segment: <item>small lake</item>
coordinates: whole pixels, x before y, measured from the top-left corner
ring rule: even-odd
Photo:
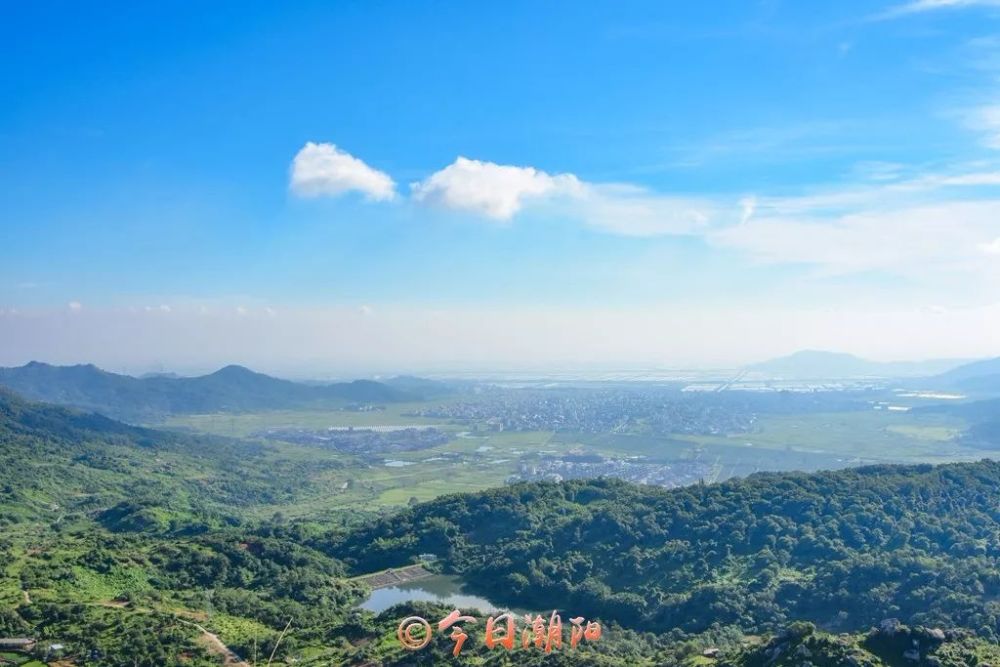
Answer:
[[[506,608],[494,604],[488,599],[464,591],[464,584],[461,577],[452,575],[434,575],[430,577],[374,590],[360,607],[378,614],[399,602],[418,601],[437,602],[453,608],[472,608],[489,614]]]

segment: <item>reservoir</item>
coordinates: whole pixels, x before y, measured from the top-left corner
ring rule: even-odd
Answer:
[[[373,590],[371,595],[359,606],[375,613],[379,613],[398,603],[410,601],[418,601],[437,602],[453,608],[471,608],[487,613],[492,613],[504,608],[494,604],[486,598],[464,591],[464,585],[461,577],[453,575],[434,575],[420,579]]]

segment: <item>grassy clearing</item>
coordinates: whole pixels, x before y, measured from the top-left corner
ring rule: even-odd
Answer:
[[[224,643],[244,645],[255,640],[259,643],[278,634],[273,630],[254,620],[221,613],[214,613],[203,625],[218,636]]]

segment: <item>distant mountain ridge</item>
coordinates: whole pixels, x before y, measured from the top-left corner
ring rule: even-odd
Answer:
[[[276,378],[236,365],[227,366],[213,373],[197,377],[174,377],[163,375],[140,378],[108,372],[93,365],[56,366],[34,361],[20,367],[0,368],[0,384],[29,399],[86,409],[125,421],[144,421],[170,414],[334,406],[349,403],[396,402],[416,399],[420,394],[371,380],[360,380],[322,385],[310,385]]]
[[[938,386],[957,389],[967,392],[979,394],[1000,394],[1000,357],[965,364],[936,376],[934,380]]]
[[[877,362],[858,357],[852,354],[812,350],[802,350],[786,356],[750,365],[747,370],[782,379],[828,379],[924,377],[939,375],[967,363],[965,359],[939,359],[920,361]]]
[[[959,382],[980,377],[1000,375],[1000,357],[965,363],[964,364],[940,374],[937,379],[949,381],[955,381]]]
[[[934,387],[958,391],[963,393],[980,397],[985,396],[1000,396],[1000,356],[992,359],[985,359],[958,366],[932,378]]]

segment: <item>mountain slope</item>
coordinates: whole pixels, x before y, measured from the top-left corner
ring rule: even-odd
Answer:
[[[351,402],[391,402],[414,399],[412,393],[376,382],[363,380],[325,385],[309,385],[275,378],[238,366],[228,366],[208,375],[192,378],[161,376],[138,378],[106,372],[92,365],[60,366],[32,362],[16,368],[0,368],[0,384],[30,399],[87,409],[128,421],[144,421],[171,414],[294,408],[339,405]]]
[[[83,664],[115,667],[217,667],[223,663],[218,650],[204,641],[210,631],[224,638],[227,647],[249,657],[253,649],[268,653],[290,617],[295,619],[297,636],[312,636],[316,650],[323,650],[324,637],[347,615],[360,593],[336,561],[301,546],[277,528],[254,532],[253,511],[280,505],[311,487],[309,474],[330,474],[330,460],[286,460],[266,446],[218,438],[195,437],[131,427],[97,415],[29,402],[0,388],[0,637],[34,637],[42,651],[52,641],[66,645],[70,660],[45,664]],[[3,652],[3,663],[41,665],[39,661]],[[321,664],[348,664],[334,655]],[[212,599],[212,615],[204,611],[207,599]]]
[[[310,489],[310,478],[304,464],[281,461],[265,445],[222,438],[171,433],[129,426],[96,414],[84,413],[62,407],[29,402],[0,387],[0,528],[25,522],[96,518],[110,526],[132,530],[195,531],[237,522],[250,505],[280,502]],[[314,460],[308,464],[318,475],[336,462]]]
[[[936,379],[947,382],[958,382],[979,377],[1000,375],[1000,357],[998,357],[964,364],[946,372],[939,374]]]
[[[933,378],[935,386],[954,388],[973,393],[988,394],[1000,394],[1000,357],[966,364],[941,374]]]

